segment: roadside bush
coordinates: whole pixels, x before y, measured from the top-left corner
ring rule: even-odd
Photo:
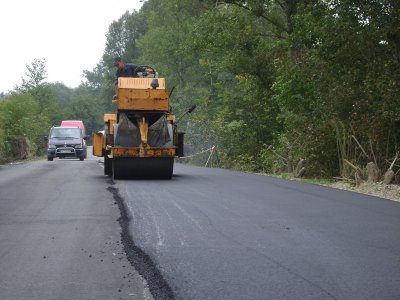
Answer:
[[[32,152],[36,152],[37,147],[34,142],[45,128],[46,132],[49,127],[47,117],[40,114],[38,102],[29,94],[13,94],[0,103],[0,140],[1,144],[0,149],[1,161],[7,161],[13,158],[19,159],[28,157]]]

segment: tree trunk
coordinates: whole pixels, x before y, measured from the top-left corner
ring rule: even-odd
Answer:
[[[360,186],[362,181],[360,172],[358,171],[356,171],[354,175],[355,177],[355,184],[357,187]]]
[[[385,173],[383,183],[387,185],[388,184],[390,184],[393,179],[395,174],[393,170],[391,169],[390,169]]]
[[[296,176],[294,177],[300,178],[298,177],[302,177],[305,171],[305,167],[302,167],[298,173],[294,175]]]
[[[384,178],[383,183],[386,184],[390,184],[390,183],[393,179],[395,175],[394,170],[393,172],[393,167],[395,163],[398,158],[399,154],[399,152],[397,152],[395,157],[389,168],[386,172],[384,176]]]
[[[31,147],[30,142],[28,138],[23,136],[12,136],[11,139],[11,148],[12,156],[17,159],[26,159],[29,155],[31,151]]]
[[[287,162],[287,167],[288,173],[293,173],[293,165],[291,157],[289,155]]]
[[[294,172],[294,176],[296,177],[300,177],[304,174],[305,170],[305,167],[303,166],[305,162],[305,159],[300,159],[300,161],[298,163]]]
[[[376,164],[372,162],[370,162],[367,164],[368,176],[368,182],[378,182],[379,179],[379,175],[380,171]]]

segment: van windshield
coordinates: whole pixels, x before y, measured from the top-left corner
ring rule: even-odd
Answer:
[[[81,138],[81,130],[78,128],[53,128],[51,132],[50,138]]]

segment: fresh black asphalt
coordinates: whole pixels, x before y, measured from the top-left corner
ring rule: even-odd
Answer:
[[[267,176],[217,169],[203,168],[176,164],[172,180],[112,180],[103,174],[102,165],[96,157],[82,162],[75,160],[38,161],[0,167],[0,299],[229,299],[400,299],[400,202],[315,185],[283,180]]]
[[[129,230],[135,247],[140,249],[158,270],[171,289],[175,299],[400,299],[400,202],[314,185],[279,179],[273,177],[216,169],[202,168],[176,164],[172,180],[116,180],[114,186],[123,200],[130,218]]]

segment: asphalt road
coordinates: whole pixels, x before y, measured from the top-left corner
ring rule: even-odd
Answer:
[[[242,299],[400,299],[400,203],[365,195],[263,176],[223,170],[192,167],[176,164],[173,178],[169,180],[118,180],[114,182],[104,175],[98,159],[90,158],[84,161],[70,160],[38,161],[0,167],[0,299]]]
[[[389,200],[314,185],[288,181],[265,176],[222,170],[175,165],[174,175],[171,181],[117,180],[114,185],[116,197],[125,203],[125,215],[130,218],[127,228],[132,237],[130,257],[138,257],[134,263],[150,284],[150,289],[157,299],[367,299],[400,299],[400,203]],[[153,277],[162,278],[164,282],[156,281]]]
[[[110,188],[112,184],[111,180],[102,175],[102,170],[96,159],[90,157],[82,162],[77,159],[56,159],[52,162],[40,161],[11,165],[0,166],[0,300],[47,299],[68,300],[85,299],[107,300],[114,299],[153,299],[145,282],[128,261],[121,240],[120,211]]]

